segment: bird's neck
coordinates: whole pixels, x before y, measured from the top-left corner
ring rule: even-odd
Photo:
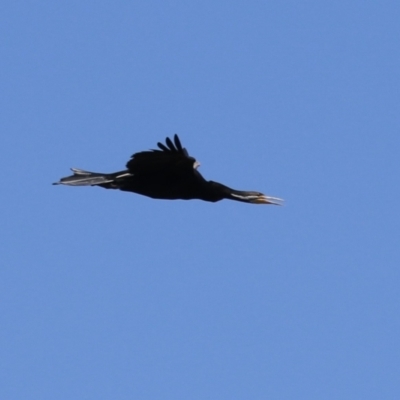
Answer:
[[[224,199],[229,199],[249,203],[253,202],[254,198],[256,198],[259,194],[255,192],[245,191],[236,190],[221,184],[217,182],[210,181],[210,191],[212,191],[214,195],[217,199],[216,201]]]
[[[217,182],[211,181],[209,181],[210,188],[210,192],[214,195],[216,199],[215,201],[216,201],[224,199],[229,199],[241,201],[246,201],[245,196],[247,192],[236,190]]]

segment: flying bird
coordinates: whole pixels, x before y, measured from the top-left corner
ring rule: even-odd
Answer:
[[[73,175],[63,178],[54,185],[61,184],[71,186],[97,186],[108,189],[118,189],[123,191],[132,192],[156,199],[166,199],[170,200],[179,199],[187,200],[196,199],[212,202],[228,199],[255,204],[265,204],[282,205],[283,199],[267,196],[259,192],[234,190],[220,183],[205,180],[197,170],[200,164],[195,158],[191,157],[186,149],[182,147],[179,137],[175,134],[173,141],[167,137],[165,143],[156,143],[159,149],[139,152],[134,154],[128,162],[125,170],[112,173],[96,173],[74,168],[71,168]]]

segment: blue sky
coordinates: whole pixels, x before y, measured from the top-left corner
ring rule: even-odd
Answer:
[[[0,399],[30,399],[399,399],[400,393],[399,195],[400,105],[399,3],[394,1],[285,1],[265,2],[101,1],[12,1],[0,5],[0,67],[2,206],[0,289]],[[108,173],[122,169],[132,153],[148,149],[177,132],[186,148],[202,163],[200,171],[205,177],[238,189],[259,191],[286,199],[285,207],[257,206],[227,200],[215,204],[198,201],[158,201],[137,195],[94,188],[51,187],[51,183],[68,174],[70,166]]]

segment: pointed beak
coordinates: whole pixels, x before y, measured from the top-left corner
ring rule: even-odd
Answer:
[[[277,205],[282,206],[284,201],[284,200],[279,198],[267,196],[265,195],[261,195],[251,201],[252,203],[257,204],[266,204]]]

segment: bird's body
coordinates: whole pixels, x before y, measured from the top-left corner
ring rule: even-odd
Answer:
[[[98,186],[109,189],[118,189],[124,191],[132,192],[157,199],[166,199],[170,200],[181,199],[185,200],[196,199],[213,202],[225,199],[231,199],[245,202],[261,204],[281,204],[281,199],[266,196],[258,192],[238,191],[227,187],[219,183],[205,180],[197,170],[199,163],[183,148],[177,135],[174,135],[174,142],[170,139],[166,138],[166,145],[158,143],[159,149],[135,153],[126,165],[127,169],[119,172],[108,174],[90,172],[78,169],[72,169],[73,175],[63,178],[57,183],[72,186]]]

